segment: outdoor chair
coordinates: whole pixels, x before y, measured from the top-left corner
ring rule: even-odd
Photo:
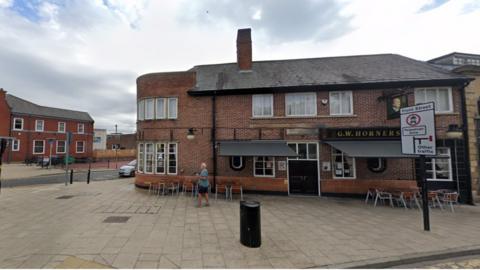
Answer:
[[[454,204],[458,204],[459,194],[456,192],[453,192],[449,193],[444,193],[442,198],[441,199],[445,206],[450,205],[451,211],[454,212],[454,208],[453,206]]]
[[[215,200],[217,200],[218,191],[219,192],[225,193],[225,199],[228,199],[229,197],[229,190],[230,188],[228,184],[216,184],[215,187]]]
[[[406,202],[410,202],[409,203],[411,209],[413,206],[413,202],[419,208],[417,209],[421,209],[421,207],[418,198],[418,193],[416,192],[411,191],[413,192],[408,191],[410,192],[403,192],[403,197]]]
[[[430,207],[430,205],[435,208],[438,205],[441,210],[443,211],[443,207],[437,192],[429,192],[427,193],[429,205]]]
[[[179,195],[180,183],[177,181],[174,181],[166,183],[165,188],[168,194],[170,191],[173,197],[174,194]]]
[[[369,188],[366,195],[365,203],[367,204],[370,198],[373,200],[374,200],[375,196],[375,189],[373,188]]]
[[[378,190],[377,188],[375,191],[376,195],[375,198],[374,207],[376,207],[378,200],[381,200],[385,205],[385,201],[388,200],[390,204],[391,207],[394,207],[393,202],[392,194],[388,192]]]
[[[186,192],[190,192],[191,193],[190,195],[192,198],[195,194],[196,190],[196,181],[191,180],[187,180],[183,182],[182,188],[182,192],[185,196]]]
[[[402,206],[406,209],[407,209],[407,205],[405,200],[404,197],[404,192],[393,192],[392,195],[393,200],[397,203],[397,206]]]
[[[233,182],[230,187],[230,194],[229,196],[230,200],[233,200],[233,193],[239,193],[240,195],[240,200],[243,200],[243,188],[241,184],[237,182]]]

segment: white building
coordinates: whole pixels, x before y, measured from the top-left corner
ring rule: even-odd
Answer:
[[[106,148],[107,130],[105,129],[95,129],[94,132],[93,145],[93,149],[96,150],[105,150]]]

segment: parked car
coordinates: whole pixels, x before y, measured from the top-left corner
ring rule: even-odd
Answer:
[[[137,166],[137,162],[138,161],[134,160],[125,165],[120,167],[119,172],[119,176],[135,176],[136,166]]]

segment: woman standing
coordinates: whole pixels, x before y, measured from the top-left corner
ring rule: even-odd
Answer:
[[[201,164],[201,168],[200,177],[198,185],[198,207],[202,207],[202,196],[204,196],[206,201],[206,206],[209,206],[208,189],[209,188],[208,173],[207,167],[205,162],[204,162],[202,163]]]

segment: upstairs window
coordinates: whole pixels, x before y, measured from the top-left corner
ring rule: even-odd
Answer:
[[[66,129],[66,123],[64,122],[58,122],[58,132],[61,133],[65,133]]]
[[[171,119],[175,119],[177,118],[177,114],[178,98],[168,98],[168,118]]]
[[[286,116],[314,116],[317,114],[316,93],[291,93],[286,95]]]
[[[80,134],[84,134],[85,130],[83,129],[85,128],[83,123],[79,123],[77,126],[77,132]]]
[[[330,110],[330,115],[352,115],[353,113],[352,91],[337,91],[335,92],[330,92],[329,94]]]
[[[166,117],[166,103],[165,105],[166,99],[164,98],[157,98],[156,101],[156,119],[165,119]]]
[[[44,131],[44,120],[36,120],[35,123],[35,131],[42,132]]]
[[[140,120],[141,121],[145,119],[145,100],[140,100],[138,103],[137,110],[138,108],[138,120]]]
[[[154,119],[154,99],[146,99],[145,102],[145,120],[150,120]]]
[[[13,125],[13,130],[23,130],[24,121],[23,118],[14,118]]]
[[[253,117],[272,117],[273,115],[273,95],[269,94],[265,95],[253,95],[252,98],[252,113]]]
[[[415,89],[415,103],[418,104],[422,103],[435,102],[435,112],[440,113],[448,113],[453,112],[452,92],[450,87],[441,87],[437,88],[423,88]]]

